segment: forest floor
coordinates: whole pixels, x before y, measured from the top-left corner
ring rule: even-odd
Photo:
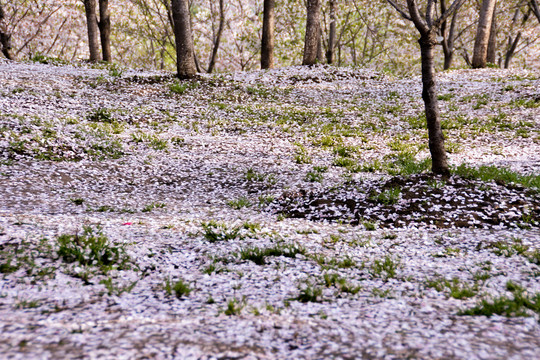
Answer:
[[[0,62],[0,359],[118,358],[122,359],[540,359],[540,75],[517,70],[455,70],[439,74],[442,121],[453,174],[450,178],[431,177],[420,78],[398,78],[365,70],[316,66],[205,76],[182,83],[169,74],[104,66]]]

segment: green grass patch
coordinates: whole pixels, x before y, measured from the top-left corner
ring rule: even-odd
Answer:
[[[246,197],[241,197],[235,200],[231,200],[227,202],[227,205],[234,209],[238,210],[246,207],[250,207],[253,205],[251,201]]]
[[[238,238],[240,235],[241,227],[237,227],[229,228],[223,223],[218,223],[214,221],[200,223],[204,231],[203,235],[206,240],[212,243],[231,240]]]
[[[527,293],[522,287],[510,281],[506,282],[506,290],[510,292],[513,295],[511,297],[505,296],[500,296],[493,299],[482,299],[475,307],[459,312],[458,315],[479,316],[488,316],[499,315],[509,317],[525,317],[532,316],[532,313],[540,314],[540,292],[529,296]]]
[[[290,245],[277,245],[273,247],[265,248],[260,248],[256,247],[248,248],[241,250],[239,254],[242,260],[248,260],[253,262],[258,265],[265,265],[267,257],[277,257],[282,256],[291,258],[295,258],[297,254],[305,255],[307,251],[303,247],[296,245]]]
[[[178,81],[176,81],[169,85],[169,89],[171,93],[177,94],[181,95],[185,93],[189,90],[193,90],[198,88],[201,85],[197,82],[189,82],[183,81],[185,82]]]
[[[67,234],[61,235],[57,238],[58,252],[58,256],[68,263],[72,263],[76,262],[83,266],[96,266],[105,272],[110,269],[114,268],[123,269],[129,269],[131,260],[126,253],[124,244],[114,243],[110,242],[100,229],[94,229],[90,227],[84,227],[82,234],[69,235]]]
[[[399,201],[401,194],[401,189],[400,189],[396,187],[394,188],[388,189],[376,194],[374,194],[370,196],[370,200],[375,201],[381,204],[390,205],[395,204]]]
[[[111,111],[109,109],[105,108],[98,108],[88,113],[86,117],[88,121],[95,122],[97,122],[112,123],[116,121],[113,116]]]
[[[372,264],[370,269],[370,273],[373,278],[381,278],[386,281],[389,279],[396,277],[398,268],[401,268],[400,260],[392,258],[389,254],[382,259],[376,259]]]
[[[189,296],[192,291],[188,284],[181,279],[178,280],[173,282],[169,279],[167,279],[164,285],[164,289],[168,295],[172,295],[174,294],[177,298],[181,299],[180,298]]]
[[[469,285],[461,281],[457,278],[454,278],[450,281],[446,279],[440,278],[438,279],[430,280],[426,281],[426,286],[429,288],[433,288],[439,292],[447,292],[450,297],[457,299],[464,299],[473,297],[477,295],[478,291],[478,287],[476,284],[472,285]]]
[[[453,173],[469,179],[478,179],[485,182],[494,181],[499,183],[508,184],[512,183],[519,184],[526,187],[540,189],[540,175],[523,175],[506,168],[501,168],[494,166],[488,166],[484,165],[479,167],[475,167],[465,164],[463,164],[453,169]]]
[[[290,300],[295,300],[303,303],[314,302],[322,302],[322,296],[323,288],[314,284],[307,280],[304,282],[298,285],[299,293],[296,297]]]

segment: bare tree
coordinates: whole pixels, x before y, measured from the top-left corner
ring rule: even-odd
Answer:
[[[413,22],[420,34],[419,44],[421,52],[422,74],[422,82],[423,86],[422,97],[424,101],[428,132],[429,141],[429,145],[432,161],[432,170],[434,174],[448,175],[450,174],[444,143],[444,137],[441,129],[440,118],[440,114],[437,96],[437,88],[435,75],[434,54],[435,47],[438,43],[437,39],[437,35],[443,22],[451,15],[457,11],[466,0],[455,0],[446,11],[441,14],[438,18],[434,18],[435,12],[435,5],[436,0],[428,0],[425,14],[421,15],[420,10],[415,0],[407,0],[407,11],[394,0],[387,0],[404,18]]]
[[[224,4],[224,0],[219,0],[219,23],[217,33],[215,33],[213,41],[213,46],[210,58],[207,72],[211,74],[215,66],[217,55],[219,48],[222,35],[224,29],[225,21]]]
[[[477,30],[473,52],[472,63],[472,68],[486,68],[487,60],[488,45],[490,36],[491,25],[493,17],[496,0],[483,0],[479,17]]]
[[[188,0],[172,0],[171,6],[174,25],[175,38],[177,58],[177,76],[180,78],[192,78],[196,75],[196,71],[193,39],[191,29],[189,7]]]
[[[328,48],[326,53],[326,57],[328,64],[332,64],[334,61],[334,56],[335,58],[334,52],[336,40],[336,0],[330,0],[329,3],[330,19],[328,39]]]
[[[98,35],[99,37],[98,23],[96,13],[96,0],[84,0],[84,4],[87,24],[88,40],[89,44],[90,60],[91,62],[95,62],[100,61],[99,44]]]
[[[441,45],[442,43],[444,58],[444,62],[443,69],[447,71],[450,67],[453,59],[454,51],[454,47],[456,36],[456,29],[457,17],[458,11],[456,10],[452,15],[449,30],[448,27],[448,19],[445,19],[441,24],[440,33],[442,37]],[[440,0],[440,7],[441,13],[445,13],[447,11],[446,4],[446,0]]]
[[[261,54],[261,69],[270,69],[274,67],[274,28],[275,16],[274,12],[275,8],[275,0],[264,0],[263,11],[263,27],[262,31]]]
[[[7,29],[7,25],[3,22],[5,22],[5,13],[1,4],[0,5],[0,47],[2,52],[7,59],[14,60],[14,56],[12,51],[11,42],[11,35]]]
[[[110,12],[108,6],[109,0],[99,0],[99,23],[98,23],[101,41],[103,61],[109,62],[113,61],[112,60],[110,41],[111,26],[110,17]]]
[[[508,35],[507,44],[504,61],[504,68],[509,68],[512,59],[518,50],[518,45],[522,37],[522,29],[527,22],[530,17],[530,7],[527,7],[524,2],[520,2],[516,8],[514,14],[512,21],[509,26],[510,32]],[[511,32],[515,28],[519,29],[514,37]]]
[[[312,65],[316,63],[317,59],[319,42],[320,38],[320,0],[307,0],[307,17],[306,24],[305,43],[303,59],[303,65]]]
[[[530,0],[529,5],[531,8],[535,16],[540,23],[540,7],[537,0]]]

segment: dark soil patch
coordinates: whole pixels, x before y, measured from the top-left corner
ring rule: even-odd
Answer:
[[[271,205],[271,209],[292,218],[303,218],[311,220],[341,221],[356,225],[366,222],[376,222],[381,227],[403,227],[423,225],[440,228],[467,227],[517,227],[528,228],[540,226],[540,197],[537,191],[518,186],[484,182],[466,179],[456,176],[445,179],[427,174],[421,174],[408,177],[395,177],[387,181],[361,182],[351,181],[339,186],[312,193],[299,192],[293,195],[286,195]]]

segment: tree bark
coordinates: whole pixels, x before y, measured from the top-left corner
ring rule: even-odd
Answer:
[[[110,41],[111,28],[110,17],[110,12],[108,6],[109,0],[99,0],[99,27],[101,42],[103,61],[109,62],[113,61],[112,60]]]
[[[496,0],[483,0],[479,18],[473,53],[472,64],[472,68],[485,68],[487,61],[487,53],[491,26]]]
[[[505,56],[504,69],[508,69],[510,65],[510,63],[515,53],[515,51],[520,40],[522,35],[522,31],[519,31],[516,36],[515,39],[511,36],[509,36],[508,41],[508,48],[506,52]]]
[[[451,66],[453,60],[454,52],[455,33],[455,29],[457,21],[457,11],[452,15],[452,19],[450,24],[450,28],[447,34],[447,28],[448,22],[446,19],[441,25],[441,34],[443,38],[442,43],[444,58],[444,62],[443,69],[448,70]],[[446,10],[446,5],[445,0],[440,0],[441,13],[445,13],[447,9]]]
[[[449,168],[444,143],[444,138],[441,127],[437,93],[437,87],[435,75],[434,52],[437,43],[435,31],[430,31],[421,35],[419,42],[421,51],[422,82],[423,86],[422,96],[424,103],[428,130],[429,146],[432,162],[432,171],[436,174],[449,175]]]
[[[212,73],[215,66],[217,55],[219,48],[222,35],[224,28],[225,23],[224,4],[224,0],[219,0],[219,24],[217,33],[213,42],[213,47],[209,63],[208,69],[207,73]]]
[[[319,24],[319,30],[318,32],[319,34],[317,46],[317,62],[320,63],[324,63],[325,59],[325,55],[323,43],[322,32],[322,28],[320,22]]]
[[[306,24],[305,43],[303,59],[303,65],[311,65],[315,64],[317,60],[318,50],[318,44],[320,36],[320,0],[307,0],[307,17]]]
[[[196,73],[196,68],[194,58],[194,49],[193,40],[190,23],[190,16],[188,0],[173,0],[171,5],[174,22],[174,28],[176,48],[177,58],[177,76],[182,79],[187,78],[193,78]]]
[[[262,32],[261,55],[261,69],[270,69],[274,68],[274,34],[275,12],[275,0],[264,0],[263,27]]]
[[[87,24],[88,40],[90,56],[89,61],[93,62],[101,61],[100,60],[98,33],[98,23],[96,13],[96,0],[84,0],[84,4],[86,16]]]
[[[497,20],[496,16],[497,8],[497,4],[495,4],[493,11],[492,21],[491,23],[490,34],[488,44],[487,55],[486,59],[487,63],[495,64],[496,62],[497,39]]]
[[[5,22],[5,13],[1,4],[0,5],[0,47],[3,54],[6,58],[14,61],[15,57],[12,51],[11,42],[11,35],[8,31]]]
[[[328,44],[328,48],[326,54],[327,64],[333,64],[335,55],[334,56],[334,51],[336,39],[336,0],[329,0],[330,14],[330,22],[329,27]]]
[[[530,0],[529,4],[533,12],[533,13],[539,22],[540,22],[540,7],[537,0]]]
[[[406,19],[412,21],[420,34],[419,44],[421,52],[422,82],[423,89],[422,96],[424,103],[426,119],[428,130],[429,147],[432,160],[432,173],[446,176],[450,174],[444,143],[444,138],[441,127],[437,95],[437,87],[435,74],[434,53],[435,46],[437,45],[437,34],[443,23],[462,6],[465,0],[457,0],[453,1],[449,8],[445,11],[436,19],[435,14],[436,0],[428,0],[425,9],[425,15],[420,15],[420,10],[415,0],[407,0],[407,11],[403,8],[394,0],[386,0],[392,6]]]

